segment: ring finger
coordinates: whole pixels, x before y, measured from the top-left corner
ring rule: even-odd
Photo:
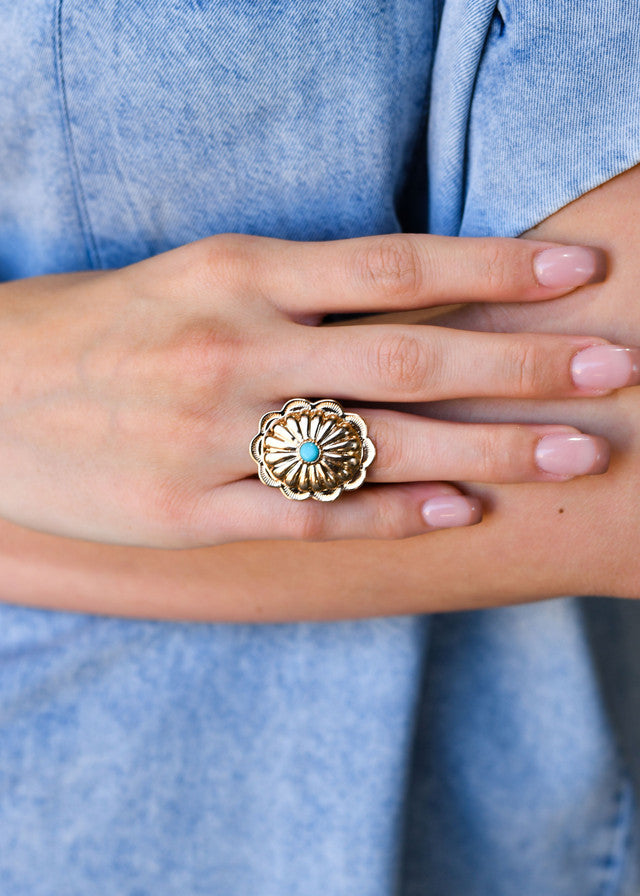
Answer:
[[[468,424],[426,419],[415,415],[377,409],[356,410],[366,421],[370,436],[376,448],[376,456],[367,475],[368,481],[388,483],[433,480],[463,480],[480,482],[503,483],[533,481],[564,481],[578,476],[605,472],[609,463],[609,449],[607,441],[601,437],[584,434],[570,426],[503,424]]]
[[[369,436],[375,447],[375,458],[367,470],[366,481],[372,483],[428,482],[437,480],[506,483],[533,481],[565,481],[577,476],[604,473],[608,467],[610,453],[608,443],[604,438],[583,433],[571,426],[558,425],[497,423],[488,424],[452,422],[427,418],[415,414],[377,408],[355,408],[344,405],[346,413],[355,412],[365,421]],[[247,420],[234,439],[235,444],[249,444],[257,429],[257,422],[252,426]],[[257,472],[248,450],[234,473],[238,477]],[[264,408],[268,412],[279,409],[275,406]]]

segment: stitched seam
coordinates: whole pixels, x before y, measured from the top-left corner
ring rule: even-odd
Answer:
[[[470,94],[465,129],[461,178],[463,189],[461,200],[457,235],[460,235],[461,225],[464,219],[469,187],[469,168],[471,109],[475,92],[480,69],[487,47],[494,18],[498,13],[498,0],[496,0],[491,15],[487,21],[487,27],[481,51],[478,58]],[[501,35],[505,28],[501,28]]]
[[[86,202],[81,185],[79,168],[72,137],[63,64],[62,41],[62,8],[63,0],[57,0],[54,15],[54,63],[58,92],[62,125],[75,201],[80,227],[84,240],[88,263],[90,268],[98,268],[102,266],[95,238],[90,223]]]

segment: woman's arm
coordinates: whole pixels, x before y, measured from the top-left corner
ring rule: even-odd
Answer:
[[[588,549],[591,518],[584,516],[580,504],[583,494],[569,496],[570,484],[551,488],[540,486],[525,495],[519,485],[504,489],[504,494],[485,493],[486,501],[496,500],[482,525],[470,529],[450,530],[400,541],[284,542],[252,542],[181,551],[111,546],[41,534],[0,521],[0,578],[4,602],[59,609],[151,618],[257,622],[304,619],[325,619],[424,612],[522,601],[573,591],[602,591],[599,583],[587,588],[582,552],[574,554],[570,545],[580,539]],[[609,533],[614,548],[619,546],[613,532]],[[591,490],[600,484],[590,480]]]
[[[0,577],[6,602],[136,616],[206,620],[260,621],[333,618],[432,611],[524,601],[568,593],[603,593],[631,596],[640,590],[640,563],[637,546],[640,529],[640,388],[599,399],[551,403],[467,401],[427,407],[455,417],[569,422],[610,439],[616,451],[611,471],[601,477],[580,478],[569,483],[470,487],[485,501],[485,521],[472,529],[445,531],[398,541],[351,541],[322,543],[254,542],[183,551],[113,547],[37,534],[7,523],[1,523]],[[604,246],[612,259],[607,283],[539,307],[497,306],[456,322],[468,326],[594,333],[628,344],[640,343],[640,307],[636,295],[639,276],[640,216],[640,170],[631,171],[576,201],[542,224],[535,236]]]

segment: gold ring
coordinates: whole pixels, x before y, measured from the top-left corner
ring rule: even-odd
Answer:
[[[303,500],[310,498],[321,501],[332,501],[345,491],[352,491],[364,483],[367,469],[375,457],[375,446],[368,436],[366,422],[356,413],[346,413],[337,401],[329,399],[312,402],[305,399],[291,399],[278,411],[267,413],[261,419],[258,433],[251,442],[250,452],[258,467],[259,478],[266,485],[279,488],[286,497],[293,500]]]

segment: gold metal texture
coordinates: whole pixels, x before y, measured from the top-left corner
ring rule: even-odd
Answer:
[[[288,401],[281,410],[265,414],[260,421],[259,432],[251,442],[250,452],[258,467],[259,478],[267,485],[279,488],[286,497],[293,500],[304,500],[310,498],[321,501],[333,501],[344,492],[356,489],[364,482],[367,469],[375,457],[375,446],[368,436],[366,422],[356,413],[346,413],[336,400],[327,399],[314,402],[297,398]]]

